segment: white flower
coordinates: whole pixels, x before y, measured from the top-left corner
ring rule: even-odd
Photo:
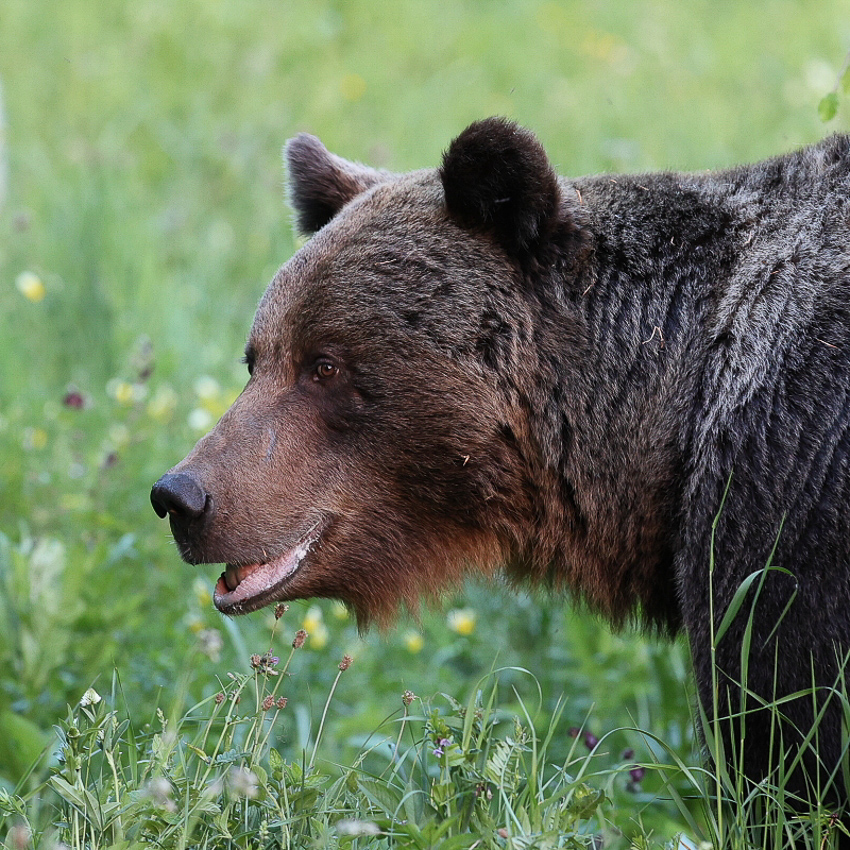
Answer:
[[[80,699],[79,704],[82,707],[87,707],[95,705],[101,702],[102,698],[94,688],[89,688]]]

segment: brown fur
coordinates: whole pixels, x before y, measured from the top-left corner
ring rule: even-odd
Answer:
[[[493,119],[471,125],[450,145],[440,169],[394,176],[328,154],[317,139],[300,135],[287,148],[292,200],[302,230],[315,235],[279,272],[259,305],[246,350],[251,377],[242,395],[209,436],[153,487],[152,499],[189,562],[229,562],[216,590],[216,604],[227,613],[242,613],[279,599],[327,595],[352,605],[361,623],[389,621],[400,603],[411,608],[472,570],[488,575],[501,568],[515,581],[567,589],[619,625],[633,619],[666,632],[688,629],[703,706],[710,713],[717,681],[719,705],[739,710],[786,695],[779,732],[792,753],[815,722],[811,699],[791,696],[815,685],[827,695],[850,648],[850,279],[848,216],[850,139],[836,136],[802,151],[727,172],[557,179],[537,139],[509,122]],[[813,776],[825,780],[843,757],[841,714],[836,699],[818,722],[820,771],[810,753],[788,787],[802,792]],[[777,740],[764,716],[749,716],[744,769],[755,780],[768,776]],[[761,591],[716,646],[711,639],[739,586],[769,561],[782,569],[767,573]],[[746,690],[740,687],[744,624],[750,614],[753,638]],[[730,753],[742,732],[732,720],[725,734]]]

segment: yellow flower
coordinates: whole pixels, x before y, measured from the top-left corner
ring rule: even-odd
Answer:
[[[320,650],[327,645],[329,637],[329,631],[322,621],[309,634],[309,644],[312,649]]]
[[[420,652],[424,645],[424,640],[422,636],[418,631],[410,630],[404,634],[404,643],[407,650],[413,654]]]
[[[323,618],[322,609],[318,606],[314,605],[309,608],[306,613],[303,622],[303,627],[308,633],[312,633],[314,630],[322,625]]]
[[[323,621],[323,615],[320,607],[314,605],[309,608],[303,620],[303,629],[309,634],[309,644],[312,649],[321,649],[327,644],[329,637],[329,632]]]
[[[109,427],[109,438],[114,447],[118,449],[125,447],[130,442],[131,434],[127,426],[122,423],[115,423]]]
[[[130,382],[115,378],[110,380],[107,385],[107,391],[120,405],[131,405],[136,399],[136,394],[134,390],[134,386]]]
[[[27,299],[34,303],[37,303],[43,300],[46,294],[45,286],[39,276],[30,271],[24,271],[18,275],[15,282],[18,289]]]
[[[164,384],[159,387],[147,406],[148,414],[154,419],[161,422],[165,422],[169,420],[177,406],[178,400],[177,394],[169,384]]]
[[[47,446],[48,440],[48,434],[43,428],[37,427],[32,427],[24,429],[23,440],[24,448],[28,450],[42,450]]]
[[[198,602],[201,607],[206,608],[212,604],[212,597],[207,582],[200,578],[196,578],[193,584],[193,591]]]
[[[451,630],[461,635],[468,636],[474,632],[476,624],[476,612],[470,608],[463,608],[450,611],[447,618],[448,625]]]

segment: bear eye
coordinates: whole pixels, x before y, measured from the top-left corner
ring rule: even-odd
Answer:
[[[337,365],[327,360],[322,360],[315,365],[314,370],[313,380],[318,382],[331,379],[337,375],[339,371],[339,369]]]
[[[253,375],[255,362],[255,358],[253,352],[247,350],[244,356],[243,355],[242,361],[247,367],[249,375]]]

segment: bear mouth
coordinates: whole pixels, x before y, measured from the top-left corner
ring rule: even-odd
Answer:
[[[213,601],[219,611],[227,615],[237,615],[252,612],[280,599],[280,591],[300,570],[311,551],[319,541],[324,529],[324,523],[318,520],[291,548],[265,563],[252,563],[239,565],[227,564],[216,584]]]

